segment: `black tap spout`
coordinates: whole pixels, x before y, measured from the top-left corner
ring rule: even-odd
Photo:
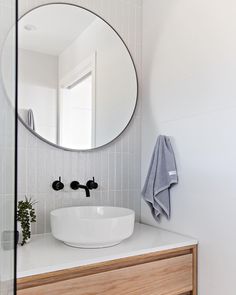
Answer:
[[[86,197],[90,197],[90,192],[87,186],[85,185],[79,185],[79,188],[84,189],[86,193]]]

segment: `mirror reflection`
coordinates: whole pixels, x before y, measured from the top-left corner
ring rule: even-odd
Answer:
[[[137,77],[132,59],[124,43],[115,31],[103,20],[89,11],[73,5],[59,4],[50,4],[35,9],[23,16],[19,22],[19,115],[25,125],[45,140],[53,144],[64,148],[80,150],[91,149],[105,145],[120,135],[130,121],[135,108],[137,96]]]

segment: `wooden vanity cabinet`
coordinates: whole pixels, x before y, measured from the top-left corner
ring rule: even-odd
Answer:
[[[135,256],[120,259],[91,265],[49,273],[18,279],[18,295],[41,295],[45,294],[56,295],[142,295],[197,295],[197,246],[187,247]]]

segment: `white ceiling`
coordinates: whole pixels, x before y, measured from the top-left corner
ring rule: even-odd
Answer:
[[[25,15],[19,22],[19,48],[25,49],[52,55],[58,55],[80,35],[97,17],[91,13],[83,9],[71,5],[61,4],[57,4],[55,5],[47,5],[36,9]],[[33,25],[37,29],[32,31],[27,31],[24,27],[27,25]]]

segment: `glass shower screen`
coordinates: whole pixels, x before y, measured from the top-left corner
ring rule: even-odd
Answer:
[[[15,28],[16,18],[17,4],[16,0],[0,0],[0,87],[0,295],[10,295],[15,293],[15,245],[14,241],[15,213],[16,187],[15,183],[16,159],[16,63],[16,32]],[[8,92],[7,92],[2,80],[7,81],[8,87]],[[8,39],[7,45],[6,43],[6,39]]]

